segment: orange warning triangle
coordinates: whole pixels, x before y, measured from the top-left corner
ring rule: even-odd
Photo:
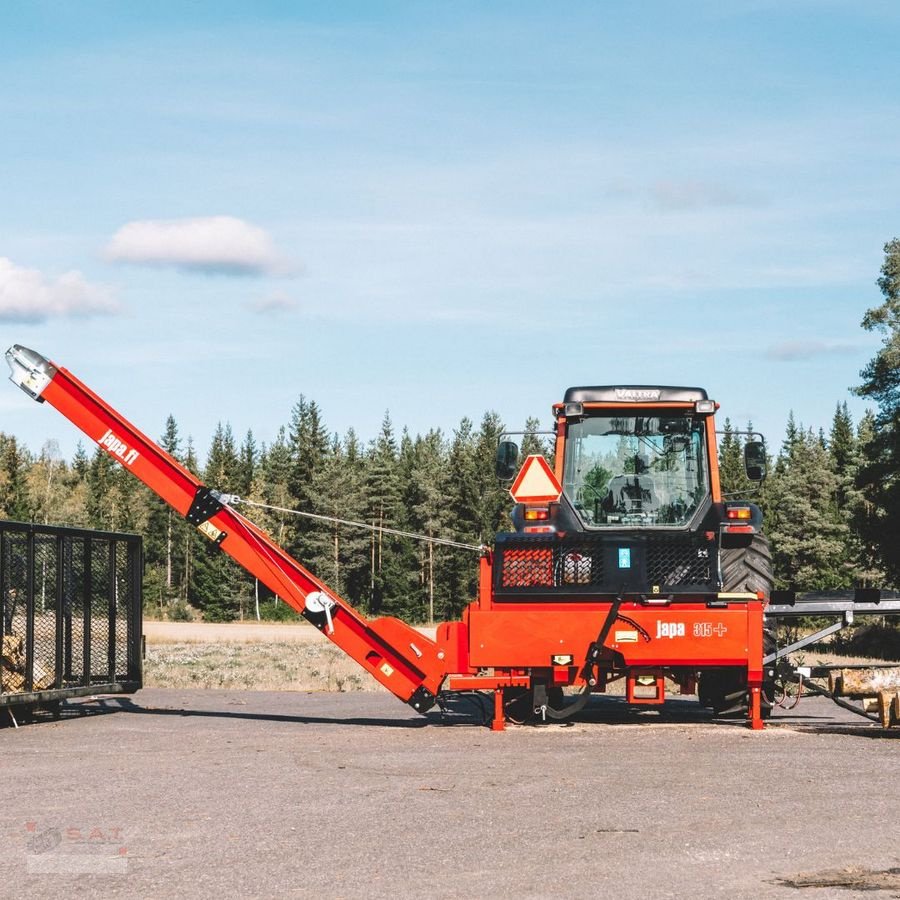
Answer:
[[[526,459],[510,489],[511,496],[518,503],[554,502],[558,500],[562,491],[560,484],[544,457],[540,455],[530,455]]]

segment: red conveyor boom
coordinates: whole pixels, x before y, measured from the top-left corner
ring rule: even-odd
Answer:
[[[11,380],[37,401],[51,404],[91,439],[249,572],[315,625],[392,693],[422,713],[432,706],[446,672],[437,644],[395,617],[367,620],[289,555],[243,515],[229,506],[227,496],[210,489],[69,372],[29,349],[16,344],[5,353],[11,369]]]

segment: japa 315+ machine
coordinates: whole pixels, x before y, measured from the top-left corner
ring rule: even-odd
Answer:
[[[771,562],[757,506],[723,499],[719,482],[714,415],[717,405],[699,388],[614,386],[570,388],[555,407],[555,469],[540,456],[528,456],[512,484],[514,532],[500,533],[481,555],[478,594],[459,621],[439,624],[434,641],[397,618],[367,619],[332,591],[236,509],[241,499],[205,485],[70,373],[33,351],[15,344],[6,354],[13,381],[36,400],[49,403],[250,573],[287,602],[397,697],[424,714],[446,692],[491,692],[493,729],[502,730],[507,719],[564,719],[579,712],[591,696],[620,681],[630,704],[664,704],[667,681],[719,714],[736,713],[759,729],[771,703],[775,653],[764,622],[772,584]],[[745,470],[752,481],[765,477],[765,451],[761,441],[745,443]],[[505,439],[498,446],[497,468],[500,478],[513,478],[518,468],[518,446]]]

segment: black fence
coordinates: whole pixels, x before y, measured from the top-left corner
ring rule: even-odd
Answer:
[[[2,629],[2,651],[0,655],[0,706],[41,703],[84,694],[133,692],[141,687],[142,539],[136,535],[0,521],[0,625]]]

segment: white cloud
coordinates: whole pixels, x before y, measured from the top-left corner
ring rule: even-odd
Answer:
[[[106,248],[106,258],[119,262],[175,267],[182,270],[243,275],[290,274],[292,268],[277,254],[270,235],[263,229],[231,215],[172,220],[144,220],[127,223],[115,233]]]
[[[111,289],[105,286],[92,284],[86,280],[80,272],[75,270],[65,273],[54,280],[47,279],[40,271],[17,266],[8,258],[0,257],[0,321],[19,322],[38,322],[57,317],[83,317],[116,313],[120,311],[120,306]]]
[[[261,314],[269,314],[294,311],[300,307],[298,301],[283,291],[275,291],[265,296],[257,298],[250,303],[250,309],[254,312]]]
[[[775,361],[790,362],[837,355],[846,355],[858,352],[860,345],[849,342],[829,342],[816,340],[798,341],[789,341],[770,346],[765,353],[766,358]]]
[[[695,180],[662,180],[654,183],[650,189],[650,195],[654,206],[663,211],[680,212],[722,207],[742,206],[748,204],[748,198],[742,197],[734,190],[721,184]]]

